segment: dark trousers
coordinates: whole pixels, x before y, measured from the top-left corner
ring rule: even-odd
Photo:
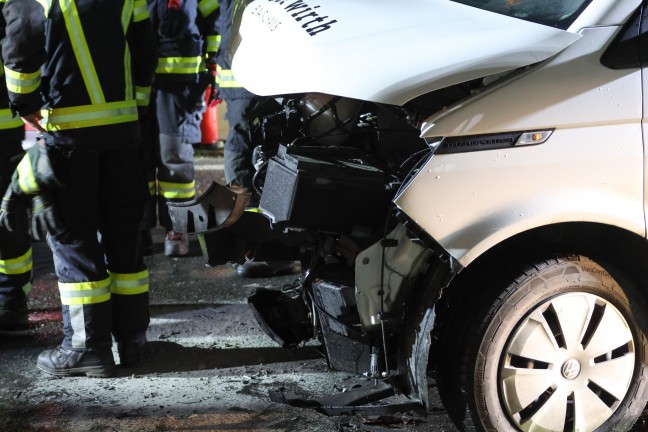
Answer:
[[[24,222],[18,229],[11,231],[0,228],[0,308],[15,309],[23,306],[30,289],[32,275],[31,244],[27,226],[26,203],[23,202]],[[12,173],[23,155],[23,151],[21,143],[24,136],[24,126],[7,129],[0,129],[0,197],[3,196],[11,180]]]
[[[52,190],[55,206],[63,222],[63,226],[48,236],[48,242],[52,250],[63,306],[64,336],[63,346],[69,349],[91,349],[112,346],[111,332],[117,341],[125,341],[145,332],[149,322],[148,301],[148,274],[142,258],[139,228],[148,194],[141,151],[136,145],[103,151],[91,151],[80,146],[70,147],[53,145],[47,149],[56,173],[65,187]],[[134,287],[139,288],[129,293],[115,288],[131,280]]]

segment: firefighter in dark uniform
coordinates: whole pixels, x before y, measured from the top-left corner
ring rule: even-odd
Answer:
[[[7,0],[3,9],[7,35],[1,46],[12,110],[44,134],[45,144],[27,152],[30,158],[18,170],[22,191],[36,196],[47,194],[59,221],[49,226],[47,241],[53,253],[62,306],[64,339],[58,348],[44,351],[38,356],[37,365],[43,371],[58,376],[84,375],[104,377],[112,374],[115,365],[111,347],[114,336],[122,366],[134,365],[140,361],[148,322],[148,271],[144,265],[140,246],[139,227],[148,193],[141,152],[138,111],[148,104],[155,59],[154,41],[145,0]],[[41,180],[42,161],[49,161],[57,181],[51,187]],[[29,178],[36,179],[31,188],[24,187]]]
[[[216,35],[214,29],[214,24],[219,14],[219,2],[215,0],[147,0],[158,47],[158,64],[154,78],[152,106],[156,114],[152,119],[157,121],[157,129],[149,123],[146,142],[148,165],[147,172],[152,199],[148,206],[142,233],[145,242],[150,243],[150,229],[159,224],[166,229],[165,256],[182,256],[188,253],[188,234],[174,232],[167,208],[167,202],[182,202],[195,198],[195,177],[193,144],[201,142],[200,124],[204,107],[203,94],[207,85],[207,74],[206,63],[214,63]]]
[[[230,43],[232,22],[235,5],[235,0],[220,0],[220,16],[218,20],[216,29],[220,35],[217,59],[217,66],[216,83],[222,98],[226,104],[225,117],[229,125],[229,132],[224,147],[224,163],[225,179],[227,184],[234,183],[245,187],[253,191],[252,182],[255,171],[253,164],[253,153],[254,145],[250,141],[248,133],[248,120],[245,116],[250,113],[258,102],[260,98],[246,89],[237,81],[232,72],[228,51]],[[250,260],[243,264],[235,264],[237,275],[244,277],[266,277],[281,274],[293,273],[296,269],[296,263],[291,261],[282,261],[270,262]],[[249,207],[253,212],[258,203],[258,198],[253,194]]]
[[[30,239],[26,222],[12,231],[0,226],[0,329],[15,328],[26,322],[26,300],[31,288],[32,271],[32,252]],[[23,155],[22,141],[24,137],[24,124],[20,118],[14,117],[9,107],[9,100],[3,76],[3,83],[0,87],[0,195],[4,195],[10,183],[12,174]],[[0,41],[5,35],[5,21],[0,15]],[[22,219],[25,215],[26,207],[22,204]],[[0,8],[4,7],[5,0],[0,0]]]

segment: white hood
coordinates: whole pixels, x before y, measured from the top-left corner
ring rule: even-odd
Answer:
[[[254,0],[245,8],[239,30],[240,44],[236,48],[232,62],[233,74],[247,89],[259,95],[272,95],[309,92],[318,92],[377,102],[400,105],[419,95],[454,84],[527,65],[543,60],[559,52],[580,37],[576,34],[482,10],[447,0],[410,0],[400,3],[389,0]]]

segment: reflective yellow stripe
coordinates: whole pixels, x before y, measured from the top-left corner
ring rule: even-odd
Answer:
[[[0,274],[13,275],[17,275],[27,273],[32,269],[32,250],[30,247],[27,252],[21,256],[14,258],[6,260],[0,260]]]
[[[194,57],[173,57],[159,58],[158,65],[156,71],[159,74],[191,74],[200,72],[204,67],[201,56]]]
[[[143,21],[149,18],[149,12],[147,7],[146,0],[135,0],[133,16],[133,21],[138,22]]]
[[[135,95],[137,106],[148,106],[150,101],[151,90],[151,86],[147,87],[136,86]]]
[[[76,59],[82,74],[87,91],[93,104],[105,103],[105,99],[98,78],[81,24],[74,0],[59,0],[59,2],[64,18],[69,37],[73,48]]]
[[[223,88],[238,88],[243,87],[235,78],[232,71],[228,69],[222,69],[217,65],[217,70],[216,83],[218,87]]]
[[[20,117],[14,116],[10,109],[0,109],[0,130],[8,129],[23,126],[24,124]]]
[[[33,194],[39,192],[40,188],[36,182],[32,168],[31,162],[28,155],[26,153],[19,163],[16,169],[18,173],[18,177],[20,189],[26,194]]]
[[[150,195],[155,195],[156,193],[156,185],[154,181],[149,181],[148,183],[149,191]]]
[[[111,294],[110,277],[100,281],[73,283],[58,283],[60,294],[62,304],[67,306],[74,305],[97,304],[110,300]]]
[[[126,274],[121,274],[109,272],[111,279],[111,290],[113,294],[122,295],[132,295],[141,294],[149,291],[149,273],[147,269],[138,273]]]
[[[205,17],[212,13],[219,8],[219,4],[218,0],[200,0],[198,4],[198,8],[202,16]]]
[[[159,181],[158,183],[161,195],[167,199],[182,198],[193,198],[195,195],[195,181],[188,183],[175,183]]]
[[[133,4],[133,0],[125,0],[122,10],[121,19],[122,28],[125,35],[126,33],[132,18],[134,6]]]
[[[13,71],[5,66],[4,69],[6,76],[6,81],[8,90],[14,93],[21,94],[28,94],[38,89],[41,82],[41,74],[40,70],[32,73],[24,73]]]
[[[125,94],[124,99],[129,100],[133,99],[131,60],[131,55],[129,45],[126,43],[124,54],[124,63],[125,85]],[[134,7],[133,0],[125,0],[121,18],[124,35],[126,35],[133,13]]]
[[[257,207],[253,207],[255,208],[246,208],[244,211],[252,213],[262,213],[261,209]]]
[[[134,100],[127,101],[111,102],[102,104],[50,109],[41,111],[42,119],[41,124],[47,131],[53,131],[73,129],[87,127],[100,126],[137,121],[138,118],[136,104]]]
[[[219,35],[209,35],[211,36],[207,36],[206,40],[207,44],[206,49],[207,52],[216,52],[219,50],[221,42],[221,36]]]

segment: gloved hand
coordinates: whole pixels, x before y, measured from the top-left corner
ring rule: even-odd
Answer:
[[[0,204],[0,227],[1,227],[9,231],[19,231],[26,228],[27,215],[25,202],[27,201],[27,197],[22,194],[17,194],[10,188],[8,188]]]
[[[207,91],[209,91],[209,95],[207,99],[207,106],[211,108],[223,102],[222,98],[220,98],[220,92],[216,86],[217,66],[215,63],[207,63],[207,70],[208,84]]]
[[[47,191],[32,197],[32,236],[37,240],[44,240],[48,231],[53,231],[61,227],[61,221]]]
[[[50,189],[62,186],[62,184],[56,177],[45,147],[37,143],[30,148],[19,163],[14,173],[10,187],[15,193],[34,194],[42,190]]]

